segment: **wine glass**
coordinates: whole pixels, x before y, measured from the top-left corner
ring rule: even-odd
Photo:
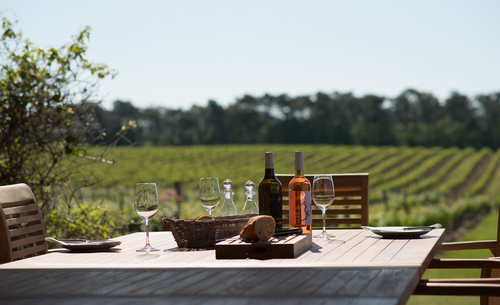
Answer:
[[[143,252],[158,251],[160,249],[154,248],[150,245],[149,238],[149,224],[150,220],[154,217],[158,210],[158,195],[157,188],[155,183],[137,183],[135,193],[135,209],[137,213],[144,221],[146,225],[146,244],[143,248],[135,250],[138,252]]]
[[[322,212],[323,226],[323,230],[321,234],[313,236],[319,238],[328,239],[334,237],[333,235],[327,233],[326,230],[325,220],[326,216],[326,211],[333,202],[335,197],[335,192],[333,180],[331,175],[318,175],[314,177],[312,188],[312,198],[316,205],[320,208]]]
[[[199,196],[201,205],[207,210],[210,216],[212,216],[212,212],[217,206],[220,200],[220,189],[219,185],[218,178],[212,177],[206,178],[200,178]]]

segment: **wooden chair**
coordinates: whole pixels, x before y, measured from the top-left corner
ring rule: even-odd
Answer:
[[[428,268],[439,269],[481,269],[481,278],[475,279],[471,278],[465,279],[427,279],[421,280],[414,293],[420,295],[446,295],[469,296],[480,296],[480,304],[484,305],[489,304],[500,304],[500,257],[491,259],[433,259]],[[493,256],[500,256],[500,212],[497,227],[497,240],[454,242],[445,243],[440,247],[439,251],[449,251],[483,249],[488,249],[492,252]]]
[[[327,211],[326,224],[326,228],[345,229],[359,228],[368,225],[369,187],[369,173],[355,173],[353,174],[332,174],[335,191],[335,199],[332,205]],[[282,185],[283,199],[283,209],[284,227],[289,227],[286,220],[289,216],[289,208],[288,187],[289,183],[294,176],[292,175],[277,174],[276,176]],[[313,227],[322,227],[321,210],[312,203],[313,209]],[[305,177],[312,183],[315,175],[306,175]]]
[[[47,253],[47,245],[45,241],[46,234],[42,216],[35,197],[28,185],[24,184],[14,184],[16,185],[0,186],[0,262],[3,263],[31,256]]]

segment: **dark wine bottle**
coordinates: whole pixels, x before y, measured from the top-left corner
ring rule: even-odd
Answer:
[[[274,171],[274,156],[272,152],[265,152],[265,174],[258,187],[259,215],[269,215],[274,218],[276,226],[274,231],[282,230],[282,186],[280,182],[276,177]]]
[[[301,228],[304,234],[312,233],[312,217],[311,194],[311,185],[308,179],[304,175],[304,170],[303,151],[295,151],[295,177],[289,182],[289,199],[290,221],[290,229]]]

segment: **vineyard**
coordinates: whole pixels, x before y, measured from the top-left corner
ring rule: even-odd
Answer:
[[[240,212],[244,202],[244,182],[251,180],[258,184],[264,173],[264,152],[274,151],[276,173],[294,174],[294,150],[303,150],[306,174],[366,172],[370,174],[370,224],[375,225],[418,225],[438,222],[448,226],[456,225],[468,216],[485,212],[500,205],[500,151],[494,152],[489,149],[427,148],[310,145],[224,145],[220,146],[146,147],[123,148],[116,151],[117,165],[102,164],[97,174],[100,180],[99,189],[92,189],[92,200],[105,197],[108,203],[113,203],[125,210],[132,205],[135,182],[156,182],[165,207],[160,216],[188,218],[205,213],[196,196],[200,177],[218,177],[221,184],[224,179],[233,180],[234,200]],[[180,187],[182,199],[175,193],[174,184]]]

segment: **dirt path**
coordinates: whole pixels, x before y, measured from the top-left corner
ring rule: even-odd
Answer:
[[[422,180],[432,176],[442,168],[453,156],[454,155],[451,155],[444,158],[440,161],[432,168],[427,171],[421,178]]]
[[[472,215],[468,215],[460,224],[456,224],[454,228],[447,228],[445,238],[445,242],[450,242],[459,240],[465,234],[485,217],[489,212],[487,211],[481,211]]]
[[[485,171],[492,159],[492,155],[488,155],[484,157],[483,157],[481,161],[476,166],[472,172],[467,178],[465,182],[457,189],[451,193],[451,199],[454,201],[464,194],[474,183],[478,181],[479,178],[483,175]]]

